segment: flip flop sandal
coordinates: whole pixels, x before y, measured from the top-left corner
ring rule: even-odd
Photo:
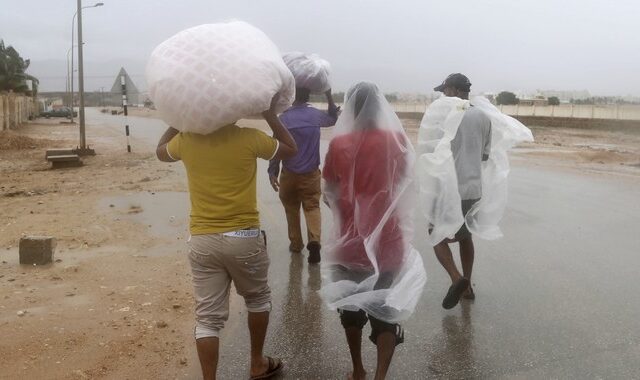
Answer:
[[[461,297],[463,292],[468,288],[470,284],[469,280],[463,277],[450,287],[442,303],[442,307],[445,309],[451,309],[457,305]]]
[[[268,369],[263,374],[250,377],[250,380],[268,379],[274,376],[280,372],[284,366],[283,367],[283,362],[279,359],[274,359],[268,356],[267,355],[268,363]]]

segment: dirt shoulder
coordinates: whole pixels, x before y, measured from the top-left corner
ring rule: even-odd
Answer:
[[[534,135],[535,143],[525,144],[515,150],[516,155],[526,158],[540,165],[550,165],[559,166],[592,172],[611,173],[634,176],[640,176],[640,135],[636,133],[616,131],[577,129],[530,126]]]
[[[184,181],[175,164],[168,165],[156,161],[151,148],[130,155],[123,151],[118,137],[106,130],[92,130],[89,142],[99,155],[84,158],[84,167],[52,171],[44,158],[45,148],[67,148],[75,146],[78,127],[59,123],[52,120],[28,124],[17,132],[3,133],[0,139],[13,143],[0,145],[0,282],[0,358],[1,378],[54,378],[58,379],[109,378],[139,378],[139,368],[151,378],[181,378],[185,372],[189,355],[192,324],[192,301],[188,271],[183,253],[184,235],[172,236],[148,233],[153,228],[132,218],[143,211],[139,204],[123,202],[111,204],[109,198],[143,193],[151,196],[169,191],[185,191]],[[56,262],[48,267],[18,265],[18,241],[22,235],[49,235],[57,238]],[[186,224],[183,220],[181,230],[186,231]],[[122,365],[121,360],[136,363]]]

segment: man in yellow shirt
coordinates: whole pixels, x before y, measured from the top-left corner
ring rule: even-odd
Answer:
[[[191,204],[189,253],[196,305],[195,339],[204,380],[215,379],[219,352],[219,333],[228,317],[229,292],[232,280],[239,295],[244,297],[248,312],[248,322],[251,344],[251,378],[267,378],[282,370],[282,361],[262,355],[271,306],[271,294],[267,279],[269,263],[266,247],[266,236],[260,231],[256,195],[257,158],[268,159],[286,159],[297,155],[297,145],[287,130],[280,122],[274,110],[276,95],[270,109],[262,113],[273,132],[273,138],[259,130],[231,125],[223,127],[208,135],[181,133],[170,127],[159,141],[156,153],[160,161],[171,162],[181,160],[186,168]]]

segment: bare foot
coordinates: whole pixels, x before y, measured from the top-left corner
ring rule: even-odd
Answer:
[[[469,286],[462,295],[462,298],[469,300],[473,300],[475,299],[475,295],[473,289],[471,285],[469,285]]]
[[[259,364],[252,363],[250,373],[251,379],[265,379],[269,378],[277,373],[282,369],[283,365],[282,361],[276,358],[276,359],[266,356],[264,356]]]

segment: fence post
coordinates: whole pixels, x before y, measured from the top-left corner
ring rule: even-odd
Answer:
[[[8,129],[14,129],[15,127],[15,113],[16,115],[15,108],[15,98],[12,92],[10,91],[8,96],[9,104],[9,108],[8,106],[9,112],[9,124]]]
[[[5,98],[3,94],[0,94],[0,130],[4,130],[5,129],[4,120],[4,98]]]
[[[0,131],[5,129],[4,120],[4,95],[0,93]]]
[[[591,115],[591,119],[594,119],[595,111],[595,104],[592,104]]]
[[[571,116],[569,117],[573,118],[574,116],[574,104],[571,104]]]
[[[10,120],[9,118],[10,114],[9,103],[9,99],[8,95],[4,95],[3,98],[3,108],[4,112],[3,121],[3,129],[8,130],[10,127]]]

